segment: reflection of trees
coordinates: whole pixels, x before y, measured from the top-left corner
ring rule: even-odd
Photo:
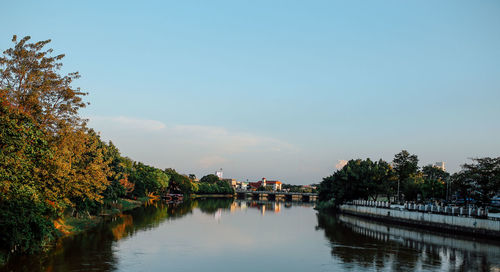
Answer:
[[[133,216],[134,223],[132,227],[129,231],[130,234],[134,233],[138,231],[151,229],[157,227],[166,220],[170,220],[180,218],[192,212],[194,205],[193,201],[187,200],[188,201],[177,203],[166,203],[162,201],[157,201],[152,204],[146,206],[142,206],[133,210],[127,213]]]
[[[170,219],[174,219],[180,218],[188,214],[192,213],[192,211],[196,206],[197,205],[196,201],[188,200],[180,203],[172,203],[168,204],[168,208],[167,210],[169,218]]]
[[[218,209],[222,209],[226,210],[229,209],[234,200],[231,198],[213,198],[215,199],[211,199],[199,200],[197,202],[197,207],[204,213],[210,214],[214,214],[216,213]]]
[[[341,259],[344,264],[356,264],[365,267],[371,267],[375,265],[378,268],[383,268],[387,265],[388,259],[387,253],[395,254],[398,260],[400,259],[404,260],[403,264],[407,264],[405,266],[392,267],[397,270],[412,269],[415,265],[417,258],[411,254],[405,254],[398,248],[402,247],[396,243],[389,241],[382,241],[364,236],[341,224],[334,216],[321,213],[317,215],[318,223],[317,229],[323,229],[332,249],[331,254]]]
[[[127,214],[119,214],[121,215],[117,216],[117,221],[121,221],[123,223],[118,224],[111,228],[111,230],[113,234],[115,240],[119,240],[126,236],[126,228],[132,226],[133,222],[133,218],[131,215]]]
[[[419,265],[426,270],[471,271],[488,271],[497,258],[493,256],[491,260],[487,260],[489,255],[484,252],[469,251],[464,249],[451,248],[438,243],[428,244],[423,242],[422,233],[416,230],[408,230],[408,233],[415,233],[415,240],[400,236],[389,235],[387,230],[399,230],[397,226],[377,224],[371,221],[355,218],[354,224],[343,222],[333,215],[322,213],[317,214],[318,224],[316,228],[323,231],[330,244],[332,256],[338,258],[347,266],[358,265],[365,268],[378,269],[389,268],[396,271],[413,270]]]
[[[157,227],[166,220],[170,220],[180,218],[190,213],[196,204],[194,201],[187,201],[177,204],[167,204],[161,201],[157,201],[146,206],[142,206],[114,217],[110,218],[92,230],[67,238],[61,240],[53,251],[47,256],[38,256],[20,257],[14,260],[4,267],[0,269],[0,271],[24,271],[28,272],[37,271],[89,271],[93,270],[102,271],[111,271],[115,269],[117,260],[113,253],[112,248],[113,242],[135,234],[140,231],[151,229]]]

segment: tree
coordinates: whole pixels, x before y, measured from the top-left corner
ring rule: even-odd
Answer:
[[[453,182],[467,202],[467,195],[471,195],[477,200],[479,205],[485,206],[489,204],[493,196],[499,192],[500,184],[500,157],[494,158],[484,157],[486,158],[476,158],[472,159],[473,163],[463,165],[461,170],[458,174],[454,176]]]
[[[403,181],[401,182],[401,186],[400,190],[403,196],[404,196],[404,200],[410,201],[415,201],[419,200],[419,194],[421,197],[421,191],[422,187],[424,184],[424,177],[422,172],[416,172],[418,173],[413,173],[407,178]]]
[[[35,252],[54,237],[55,231],[52,220],[57,214],[53,207],[55,203],[46,198],[43,192],[44,177],[47,163],[51,162],[53,155],[53,151],[46,141],[44,132],[24,113],[11,106],[4,93],[0,89],[0,234],[0,252]]]
[[[78,110],[86,105],[81,98],[87,94],[74,87],[70,86],[74,80],[80,77],[78,72],[61,75],[57,72],[63,67],[60,61],[64,58],[63,54],[52,56],[53,49],[43,50],[50,40],[29,43],[30,37],[26,36],[20,40],[14,35],[12,39],[14,47],[4,51],[0,61],[0,89],[6,92],[9,100],[14,106],[31,116],[34,121],[44,129],[54,132],[67,125],[74,126],[79,126],[84,122],[78,115]]]
[[[108,166],[109,162],[104,157],[105,147],[101,145],[101,141],[98,135],[92,130],[83,128],[75,130],[63,129],[54,140],[55,148],[54,164],[49,169],[48,177],[45,189],[45,194],[49,196],[53,197],[69,206],[74,207],[78,210],[87,210],[91,207],[95,213],[98,208],[96,202],[101,203],[103,198],[102,194],[109,184],[108,177],[110,171]]]
[[[198,185],[195,183],[191,182],[191,181],[187,176],[179,174],[179,173],[174,169],[169,168],[164,170],[164,174],[165,173],[169,176],[170,180],[170,184],[168,188],[169,193],[173,193],[190,194],[196,192],[198,189]]]
[[[200,179],[200,183],[206,183],[215,184],[220,181],[219,177],[217,177],[217,176],[213,174],[210,174],[205,176]]]
[[[29,36],[19,40],[14,36],[12,40],[14,44],[13,48],[5,50],[0,58],[0,90],[5,99],[13,109],[23,113],[44,133],[44,139],[48,144],[53,154],[52,160],[48,160],[39,173],[41,180],[37,186],[41,193],[49,200],[53,202],[59,207],[68,206],[75,207],[76,202],[89,201],[102,201],[102,192],[107,187],[108,163],[103,154],[106,149],[95,132],[86,128],[85,123],[78,115],[78,110],[86,105],[82,99],[86,94],[71,86],[72,82],[79,77],[78,73],[72,73],[65,75],[58,73],[62,66],[61,61],[64,55],[52,56],[53,49],[43,49],[51,40],[29,43]]]
[[[107,190],[103,193],[105,200],[116,200],[121,197],[124,197],[132,192],[134,188],[134,184],[128,181],[128,177],[132,171],[132,165],[128,166],[126,160],[128,159],[122,157],[118,148],[117,148],[110,140],[108,144],[101,142],[101,145],[106,147],[105,149],[104,156],[105,160],[109,162],[109,166],[110,170],[108,176],[108,180],[111,184],[105,189]]]
[[[464,171],[459,171],[461,172],[455,173],[451,176],[451,181],[452,191],[458,196],[462,197],[466,206],[469,204],[469,200],[470,200],[473,194],[474,185],[474,181],[471,177],[468,172]]]
[[[168,174],[161,170],[151,166],[146,165],[142,163],[138,162],[139,163],[134,163],[133,170],[129,178],[130,181],[134,183],[135,188],[133,194],[138,197],[143,197],[151,193],[160,193],[166,191],[172,179]]]
[[[404,150],[403,149],[400,153],[396,154],[393,160],[394,168],[394,169],[397,174],[400,181],[402,181],[410,177],[411,174],[415,174],[418,170],[418,157],[415,155],[410,155],[408,151]]]
[[[78,110],[86,105],[81,98],[86,94],[71,86],[73,80],[79,77],[78,73],[61,75],[57,72],[62,66],[61,60],[65,55],[51,56],[52,49],[44,50],[45,45],[51,40],[29,43],[29,36],[19,40],[13,36],[14,47],[4,51],[0,59],[0,221],[0,232],[2,232],[2,249],[30,252],[38,249],[52,237],[54,228],[51,220],[60,215],[65,208],[72,208],[77,211],[88,210],[99,205],[103,198],[102,194],[108,185],[109,162],[104,155],[106,149],[95,132],[87,128],[84,121],[78,115]]]
[[[396,154],[393,160],[393,166],[396,173],[398,177],[397,192],[398,192],[397,199],[398,197],[398,202],[401,201],[400,196],[400,183],[402,182],[406,183],[407,189],[410,185],[410,181],[406,181],[412,174],[416,174],[418,170],[418,157],[415,155],[410,155],[408,151],[402,150],[400,153]]]
[[[319,201],[328,201],[333,200],[336,206],[344,202],[356,199],[369,199],[376,200],[380,194],[386,194],[391,193],[388,188],[394,178],[394,174],[389,164],[382,160],[374,162],[369,159],[364,160],[359,159],[348,161],[346,165],[341,169],[337,171],[332,175],[323,179],[319,186]]]
[[[424,179],[424,184],[422,185],[421,192],[424,199],[430,199],[428,198],[438,199],[438,198],[442,199],[446,199],[446,185],[449,181],[450,177],[450,174],[440,168],[430,165],[422,167],[422,171]]]

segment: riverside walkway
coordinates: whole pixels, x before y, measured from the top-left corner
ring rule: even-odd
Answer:
[[[297,192],[275,191],[262,191],[240,190],[236,190],[236,195],[240,198],[251,197],[255,199],[266,200],[275,200],[282,199],[290,201],[295,201],[314,202],[317,200],[318,194],[316,193],[301,193]]]
[[[441,231],[478,235],[492,237],[496,239],[500,238],[500,220],[497,218],[490,218],[485,210],[480,208],[470,208],[460,207],[427,205],[406,203],[405,205],[391,205],[391,203],[378,201],[355,200],[339,206],[339,210],[343,213],[382,221],[386,221],[399,224],[410,225]]]

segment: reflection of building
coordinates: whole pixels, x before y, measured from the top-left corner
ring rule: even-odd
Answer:
[[[276,191],[281,190],[282,188],[282,182],[278,181],[269,181],[265,178],[262,178],[262,180],[257,182],[250,182],[249,185],[251,190],[256,190],[260,187],[271,187],[271,190]]]
[[[279,202],[259,201],[251,201],[253,202],[249,202],[248,208],[255,208],[259,210],[260,210],[261,214],[264,215],[265,215],[266,211],[271,211],[275,213],[280,213],[283,203]]]
[[[441,169],[441,170],[446,171],[445,164],[445,162],[437,162],[432,165],[435,167]]]

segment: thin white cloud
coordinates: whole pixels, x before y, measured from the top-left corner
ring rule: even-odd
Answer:
[[[141,129],[149,131],[155,131],[165,129],[166,125],[160,121],[144,119],[133,118],[122,116],[113,117],[103,116],[94,116],[89,118],[90,122],[94,124],[101,124],[111,126],[116,126],[128,129]]]
[[[193,145],[201,145],[214,144],[221,147],[220,151],[231,153],[235,153],[253,151],[265,151],[274,152],[295,150],[295,147],[285,142],[272,138],[253,134],[230,131],[221,127],[194,125],[177,125],[172,128],[172,133],[189,136],[183,139]]]
[[[206,171],[212,168],[224,167],[229,164],[233,170],[244,158],[261,161],[269,160],[268,164],[274,163],[272,158],[285,157],[289,154],[296,153],[297,149],[293,145],[277,139],[256,134],[233,131],[222,127],[195,125],[168,125],[156,120],[148,120],[121,116],[117,117],[99,116],[89,117],[89,126],[101,132],[103,139],[110,140],[117,144],[124,154],[138,160],[161,167],[172,167],[181,169]]]
[[[206,169],[211,168],[213,168],[223,164],[224,163],[228,160],[220,156],[215,155],[213,156],[208,156],[201,158],[198,162],[201,167]]]

